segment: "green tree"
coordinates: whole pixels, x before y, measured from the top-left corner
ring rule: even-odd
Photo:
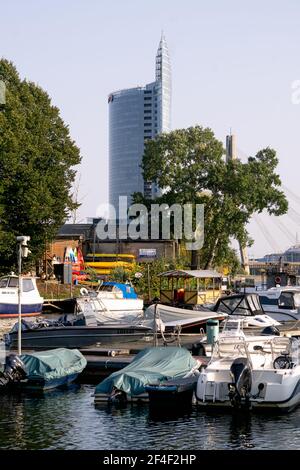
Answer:
[[[281,215],[287,211],[288,204],[284,194],[280,189],[281,181],[279,176],[275,171],[278,161],[275,151],[269,147],[260,151],[253,157],[249,157],[246,163],[236,160],[225,162],[223,144],[215,138],[212,129],[197,126],[186,129],[176,130],[167,134],[160,134],[156,139],[147,141],[142,164],[143,174],[145,181],[155,181],[163,191],[163,195],[154,202],[171,204],[176,203],[182,204],[189,203],[205,205],[205,231],[204,246],[197,255],[198,259],[196,263],[196,253],[192,251],[192,268],[199,266],[206,268],[221,265],[227,261],[229,254],[232,260],[233,254],[229,252],[230,238],[235,238],[244,246],[249,246],[252,242],[247,231],[246,226],[254,212],[262,212],[265,208],[269,214]],[[135,194],[133,200],[141,202],[142,198],[141,194]]]
[[[27,80],[21,80],[14,65],[3,58],[0,62],[0,79],[6,83],[6,104],[0,111],[0,270],[3,271],[15,265],[15,236],[22,234],[31,236],[30,249],[32,253],[32,260],[39,259],[45,248],[45,243],[51,241],[55,236],[59,227],[63,224],[77,204],[72,201],[72,187],[76,173],[74,167],[81,162],[80,152],[70,136],[68,127],[64,123],[60,115],[58,108],[52,105],[49,95],[37,85]]]

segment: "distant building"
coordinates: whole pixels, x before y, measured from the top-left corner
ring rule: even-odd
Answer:
[[[156,68],[155,81],[145,86],[122,90],[111,93],[108,98],[109,114],[109,202],[118,211],[119,196],[127,196],[130,205],[132,193],[140,192],[150,199],[159,196],[159,189],[156,184],[143,180],[141,165],[144,148],[144,141],[154,138],[158,133],[170,131],[171,123],[171,71],[170,62],[166,40],[162,34],[156,57]]]
[[[272,254],[267,254],[263,257],[262,258],[258,258],[255,260],[253,261],[268,263],[279,263],[283,256],[283,254],[281,253],[270,253]]]
[[[171,239],[167,240],[133,240],[129,238],[125,240],[117,239],[99,240],[96,233],[96,226],[99,219],[94,218],[91,223],[83,224],[65,224],[61,226],[55,239],[49,246],[47,252],[47,256],[48,260],[53,260],[53,256],[61,262],[64,262],[65,252],[68,247],[81,249],[85,258],[89,254],[109,254],[122,255],[129,254],[134,255],[135,260],[139,262],[146,262],[160,258],[175,259],[178,255],[179,246],[176,241]]]
[[[286,262],[295,263],[299,263],[300,261],[300,244],[295,244],[297,245],[292,246],[287,250],[283,253],[283,260]]]

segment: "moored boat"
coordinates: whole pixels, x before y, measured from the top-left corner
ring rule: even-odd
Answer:
[[[246,336],[241,329],[241,320],[227,319],[227,325],[214,344],[211,359],[206,369],[201,372],[198,379],[196,393],[197,403],[204,407],[223,407],[239,409],[266,410],[271,409],[290,411],[300,403],[300,380],[299,339],[273,335]]]
[[[77,299],[77,311],[84,311],[87,301],[92,307],[94,313],[104,314],[110,316],[115,320],[120,320],[129,315],[134,316],[140,315],[143,311],[143,300],[139,299],[133,287],[129,284],[110,282],[104,282],[98,289],[97,291],[89,291],[85,288],[81,289],[82,297]]]
[[[199,361],[192,357],[189,351],[184,348],[176,347],[154,347],[145,349],[138,353],[130,364],[121,370],[112,374],[98,385],[95,390],[95,404],[105,401],[121,403],[130,402],[149,402],[149,396],[145,386],[168,380],[172,380],[186,377],[195,373],[201,365]]]
[[[19,281],[18,276],[12,275],[8,275],[0,278],[0,318],[18,317],[18,289]],[[36,316],[42,313],[43,300],[38,291],[35,278],[30,276],[22,276],[21,303],[21,313],[23,317],[28,316]]]
[[[121,344],[124,342],[134,342],[145,338],[152,337],[153,332],[151,327],[127,323],[113,322],[100,323],[93,313],[75,315],[64,315],[57,320],[28,321],[22,320],[22,347],[28,349],[52,349],[64,347],[69,348],[78,348],[89,347],[94,345],[115,344]],[[18,322],[13,327],[10,332],[4,335],[6,346],[10,349],[16,348],[18,343]]]
[[[53,350],[40,352],[28,353],[18,356],[14,354],[7,356],[4,370],[0,375],[0,385],[20,389],[45,391],[68,385],[75,381],[78,376],[86,366],[87,361],[77,348],[72,350],[63,348]]]
[[[215,305],[211,305],[211,309],[215,312],[221,314],[227,314],[230,318],[243,319],[243,326],[252,329],[262,328],[270,326],[279,326],[278,322],[268,314],[266,314],[261,304],[259,295],[255,293],[241,293],[239,294],[235,294],[224,296],[219,298]]]

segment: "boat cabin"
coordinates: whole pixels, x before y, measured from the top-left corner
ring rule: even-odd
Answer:
[[[196,305],[201,305],[206,303],[215,302],[220,296],[222,292],[222,274],[212,270],[174,270],[159,274],[160,282],[160,300],[163,304],[194,307]]]
[[[5,276],[0,278],[0,289],[4,289],[8,288],[8,289],[12,288],[17,289],[19,284],[18,277],[13,275],[8,275],[10,276]],[[28,277],[28,278],[24,277],[22,280],[22,292],[29,292],[35,290],[36,288],[35,280],[32,278]]]
[[[8,275],[0,278],[0,317],[13,317],[18,315],[18,292],[19,280],[17,275]],[[27,276],[22,277],[21,302],[21,308],[22,316],[32,316],[40,314],[42,311],[43,300],[38,291],[35,277]]]

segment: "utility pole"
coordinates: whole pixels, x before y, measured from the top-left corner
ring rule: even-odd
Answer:
[[[237,158],[236,137],[236,136],[231,134],[226,136],[226,163],[227,163],[231,160],[236,160]],[[249,260],[248,256],[247,247],[243,246],[240,240],[238,240],[239,246],[240,251],[241,263],[246,274],[249,275],[250,273],[249,264]]]
[[[30,252],[27,246],[27,242],[31,240],[29,236],[17,236],[16,239],[19,245],[18,246],[18,354],[21,355],[21,337],[22,321],[21,323],[22,317],[22,298],[21,300],[22,294],[22,258],[27,257]]]

